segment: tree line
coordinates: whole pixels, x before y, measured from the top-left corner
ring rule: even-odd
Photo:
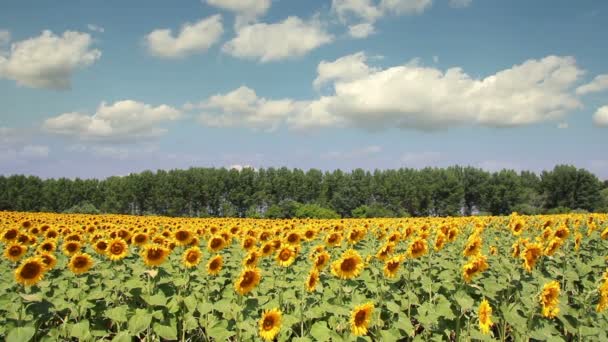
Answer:
[[[528,171],[505,170],[490,172],[475,167],[461,167],[383,170],[368,171],[357,169],[347,172],[339,170],[330,171],[277,168],[258,169],[192,168],[186,170],[148,171],[103,179],[42,179],[38,177],[20,175],[0,176],[0,210],[19,211],[109,213],[143,215],[289,218],[287,217],[378,217],[445,216],[481,214],[507,215],[515,211],[524,214],[557,213],[575,210],[594,212],[608,212],[608,181],[601,181],[589,171],[568,165],[558,165],[552,170],[538,174]]]

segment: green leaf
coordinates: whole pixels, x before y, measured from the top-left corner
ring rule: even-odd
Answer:
[[[164,306],[167,304],[167,300],[164,294],[160,293],[150,296],[143,296],[144,301],[150,305],[157,306]]]
[[[461,290],[459,292],[458,290],[454,296],[454,299],[463,310],[469,310],[473,308],[474,302],[473,298],[470,297],[465,291]]]
[[[231,337],[235,335],[235,332],[227,330],[227,322],[223,321],[225,322],[220,322],[220,323],[213,326],[212,328],[208,329],[208,335],[217,341],[225,341],[229,339]]]
[[[38,293],[28,294],[20,294],[21,297],[27,302],[38,302],[42,301],[43,298],[41,293],[39,291]]]
[[[161,337],[168,340],[176,340],[177,338],[177,329],[175,325],[162,325],[158,323],[154,323],[153,328],[154,332],[158,334]]]
[[[128,324],[129,331],[133,334],[138,334],[140,333],[149,327],[152,321],[152,315],[148,313],[148,312],[144,310],[138,309],[135,314],[129,319]]]
[[[18,327],[9,331],[9,332],[6,337],[6,342],[20,342],[29,341],[33,337],[35,333],[35,329],[32,327]]]
[[[212,311],[214,306],[209,303],[203,302],[200,303],[198,303],[197,308],[201,315],[204,315]]]
[[[89,326],[89,322],[88,320],[84,320],[82,321],[77,323],[73,325],[70,332],[70,336],[74,337],[80,340],[83,340],[91,337]]]
[[[401,312],[401,309],[399,305],[394,302],[390,301],[392,302],[387,302],[386,305],[388,310],[394,313],[398,313],[397,314]]]
[[[127,322],[127,310],[128,308],[125,304],[121,306],[109,309],[105,311],[105,316],[114,322],[122,323]]]
[[[130,333],[126,331],[123,331],[119,333],[112,339],[112,342],[131,342],[132,340]]]
[[[398,320],[394,323],[394,327],[395,327],[401,330],[406,334],[411,337],[413,337],[415,332],[415,329],[410,320],[405,314],[400,314]]]
[[[317,341],[328,341],[330,337],[330,335],[332,331],[327,327],[327,323],[322,321],[317,321],[311,328],[310,335]]]
[[[185,305],[189,312],[194,312],[196,309],[198,302],[196,298],[192,295],[189,296],[184,298],[183,300]]]
[[[380,331],[380,334],[382,338],[382,341],[391,342],[400,340],[399,339],[400,334],[396,331],[391,329],[392,330],[384,330]]]

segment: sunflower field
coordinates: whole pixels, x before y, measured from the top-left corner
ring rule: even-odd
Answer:
[[[545,340],[608,341],[608,279],[607,264],[608,215],[603,214],[485,217],[315,220],[309,219],[281,220],[213,218],[200,219],[109,215],[82,215],[0,212],[0,340],[12,341],[168,341],[394,341]]]

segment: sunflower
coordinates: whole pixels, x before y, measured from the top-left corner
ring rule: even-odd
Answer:
[[[300,234],[296,232],[292,232],[288,234],[286,238],[286,243],[293,246],[299,245],[301,240]]]
[[[96,252],[101,255],[105,254],[107,251],[108,246],[108,242],[106,240],[102,239],[101,239],[97,241],[96,241],[93,247]]]
[[[474,276],[486,270],[489,266],[487,262],[487,258],[481,254],[475,256],[471,258],[469,262],[463,266],[462,271],[463,277],[466,283],[470,282]]]
[[[418,238],[411,243],[408,249],[408,255],[412,258],[417,258],[427,253],[428,249],[428,245],[426,240],[424,239]]]
[[[199,247],[194,246],[189,248],[185,250],[182,256],[182,263],[185,267],[190,268],[196,267],[200,262],[201,261],[202,253]]]
[[[492,309],[488,301],[484,298],[481,303],[478,310],[479,326],[481,332],[485,334],[490,333],[490,328],[493,324],[492,319],[491,321],[492,315]]]
[[[141,252],[141,256],[144,262],[147,266],[159,266],[165,261],[168,256],[170,252],[169,248],[159,245],[152,244],[148,244],[143,247]]]
[[[274,248],[271,242],[266,242],[262,247],[260,251],[261,251],[261,255],[262,257],[266,257],[273,253],[274,249]]]
[[[319,281],[319,273],[317,269],[313,267],[310,272],[307,278],[306,285],[306,290],[309,292],[313,292],[316,288],[317,285]]]
[[[560,285],[558,281],[552,281],[545,284],[539,299],[542,306],[542,312],[543,316],[548,318],[552,318],[556,317],[559,312],[559,306]]]
[[[436,236],[435,242],[434,245],[434,250],[436,251],[440,251],[444,246],[446,242],[446,236],[443,232],[439,231]]]
[[[45,265],[40,257],[31,257],[24,260],[20,265],[15,271],[15,278],[17,282],[26,286],[36,285],[35,284],[42,280],[45,270]]]
[[[251,268],[256,266],[259,260],[260,255],[256,249],[255,248],[251,250],[247,253],[247,254],[243,261],[243,266]]]
[[[578,252],[579,251],[582,240],[583,235],[579,232],[578,231],[575,235],[575,242],[574,251]]]
[[[385,264],[383,270],[385,277],[390,278],[394,278],[396,275],[400,266],[402,261],[404,260],[404,256],[402,255],[397,255],[387,260],[386,259]]]
[[[222,249],[224,247],[225,241],[221,236],[213,236],[208,242],[207,248],[212,252],[216,252],[216,253]]]
[[[19,230],[15,228],[11,228],[4,231],[0,240],[5,243],[14,241],[15,240],[16,240],[19,234]]]
[[[72,256],[77,253],[79,252],[82,247],[80,242],[78,241],[68,241],[63,244],[62,249],[63,253],[67,256]]]
[[[361,257],[355,250],[349,249],[343,253],[342,257],[338,260],[333,263],[331,271],[334,275],[342,279],[351,279],[356,277],[360,274],[364,267],[363,259]]]
[[[522,233],[525,227],[525,221],[522,219],[515,219],[514,221],[513,219],[509,226],[513,234],[513,235],[518,236]]]
[[[325,240],[326,244],[333,247],[340,246],[342,241],[342,235],[339,233],[335,232],[328,235],[327,236]]]
[[[208,261],[207,266],[207,273],[211,275],[217,275],[221,271],[223,264],[223,259],[221,255],[216,255]]]
[[[287,267],[291,265],[295,260],[296,256],[296,252],[294,248],[290,246],[286,246],[277,251],[276,259],[279,265],[283,267]]]
[[[482,241],[481,237],[477,234],[472,234],[469,238],[465,247],[463,253],[464,256],[469,257],[479,254],[481,250],[482,245]]]
[[[362,336],[367,334],[369,326],[371,322],[374,306],[372,302],[355,307],[351,314],[350,322],[351,328],[351,332],[356,336]]]
[[[606,272],[605,272],[602,278],[603,281],[598,290],[600,297],[599,302],[596,307],[596,311],[599,313],[603,312],[607,307],[608,309],[608,271]]]
[[[37,250],[40,252],[54,252],[56,249],[56,244],[55,240],[45,240],[38,246]]]
[[[555,230],[555,231],[553,235],[556,238],[563,240],[567,239],[570,233],[569,229],[568,228],[565,224],[561,225]]]
[[[181,246],[184,246],[189,244],[192,240],[194,236],[193,236],[192,232],[187,229],[180,229],[175,232],[173,237],[177,244]]]
[[[248,268],[243,270],[238,278],[235,283],[235,291],[241,295],[245,295],[254,289],[259,283],[261,278],[261,274],[259,268]]]
[[[280,310],[276,308],[265,311],[262,316],[259,322],[259,333],[262,338],[267,341],[272,341],[277,336],[280,331],[281,326],[282,314]]]
[[[45,272],[50,270],[54,268],[57,262],[57,258],[51,253],[43,252],[38,255],[38,256],[42,261],[44,265],[44,270]]]
[[[528,243],[525,248],[521,256],[524,260],[524,268],[529,272],[531,272],[539,258],[541,257],[543,252],[542,247],[539,243]]]
[[[54,229],[51,228],[46,231],[45,236],[46,239],[57,239],[59,235],[58,231]]]
[[[4,257],[9,260],[13,262],[17,262],[18,261],[27,253],[28,247],[17,243],[13,243],[5,247],[4,252]]]
[[[132,244],[138,246],[143,246],[148,243],[149,238],[148,234],[141,232],[134,234],[131,239]]]
[[[544,255],[551,256],[560,248],[564,241],[559,238],[555,237],[556,238],[551,239],[548,244],[544,251],[543,250]]]
[[[387,260],[394,251],[395,247],[395,244],[391,242],[387,242],[386,244],[381,247],[378,251],[376,255],[377,258],[383,261]]]
[[[113,238],[108,244],[107,250],[106,254],[110,260],[115,261],[120,260],[124,258],[128,255],[128,245],[123,239],[119,238]]]
[[[318,270],[322,270],[328,263],[330,259],[330,255],[327,251],[322,251],[317,254],[314,260],[314,267]]]
[[[75,274],[81,274],[86,272],[94,265],[92,257],[86,253],[77,253],[72,256],[69,262],[68,266],[71,271]]]

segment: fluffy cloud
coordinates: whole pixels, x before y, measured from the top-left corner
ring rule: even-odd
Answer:
[[[608,106],[601,106],[595,113],[593,117],[593,121],[596,126],[601,127],[608,127]]]
[[[134,141],[140,139],[157,137],[165,133],[166,129],[158,126],[165,122],[177,120],[181,117],[181,112],[167,105],[162,105],[155,107],[143,103],[130,100],[116,102],[110,105],[102,102],[95,113],[91,115],[83,114],[75,112],[67,113],[48,119],[44,122],[43,127],[46,131],[54,134],[77,138],[82,140],[116,142],[127,141]]]
[[[599,92],[608,89],[608,74],[602,74],[604,75],[599,75],[594,78],[590,83],[585,84],[581,86],[576,89],[576,93],[580,95],[585,95],[590,93]]]
[[[362,24],[350,25],[349,28],[349,35],[354,38],[365,38],[375,33],[375,29],[373,25],[369,23],[360,23]]]
[[[353,18],[363,19],[366,22],[373,23],[383,15],[381,9],[374,5],[371,0],[332,0],[332,11],[334,11],[342,22],[346,22]]]
[[[15,80],[18,85],[36,88],[65,89],[70,88],[72,74],[76,69],[88,67],[101,57],[101,51],[91,48],[92,40],[90,34],[70,31],[66,31],[60,37],[45,29],[40,36],[13,43],[10,50],[6,56],[0,55],[0,77]]]
[[[297,106],[296,102],[288,99],[276,100],[271,100],[258,97],[255,91],[245,86],[242,86],[226,94],[219,94],[212,96],[207,100],[195,107],[202,109],[202,113],[199,118],[200,122],[204,125],[212,127],[228,127],[243,126],[266,130],[275,130],[285,118],[296,110]]]
[[[259,17],[265,14],[271,6],[271,0],[207,0],[207,3],[212,6],[233,12],[237,15],[235,21],[235,25],[237,28],[254,21]]]
[[[445,71],[430,67],[424,67],[414,63],[377,70],[371,68],[365,69],[361,64],[364,60],[361,53],[338,59],[332,71],[331,63],[326,63],[316,82],[321,83],[328,79],[334,80],[333,93],[307,103],[295,116],[289,118],[289,124],[295,128],[303,128],[346,125],[375,129],[394,128],[430,130],[460,125],[478,125],[496,127],[512,127],[560,119],[570,111],[582,106],[571,90],[583,72],[576,64],[574,58],[551,56],[538,60],[530,60],[487,77],[478,79],[466,74],[461,68],[452,68]],[[344,68],[341,61],[350,60],[359,72],[353,72],[353,68]]]
[[[470,6],[472,2],[472,0],[450,0],[449,3],[450,6],[454,8],[462,8]]]
[[[369,67],[366,63],[367,57],[364,52],[359,52],[354,54],[342,57],[332,62],[324,61],[320,62],[317,68],[317,73],[318,75],[313,82],[314,87],[318,89],[320,87],[325,83],[332,81],[347,81],[357,79],[368,76],[372,72],[378,71],[377,69]]]
[[[228,42],[223,47],[223,51],[235,57],[253,59],[257,59],[261,62],[269,62],[304,55],[312,50],[333,40],[333,36],[325,31],[318,19],[312,19],[308,21],[304,21],[300,18],[291,16],[281,22],[271,24],[265,23],[261,23],[244,26],[238,29],[235,38]]]
[[[218,14],[193,23],[188,23],[184,24],[178,34],[174,35],[171,29],[157,29],[148,34],[145,38],[146,44],[150,53],[156,56],[164,58],[178,58],[190,55],[199,52],[207,50],[219,40],[223,33],[222,17]]]

